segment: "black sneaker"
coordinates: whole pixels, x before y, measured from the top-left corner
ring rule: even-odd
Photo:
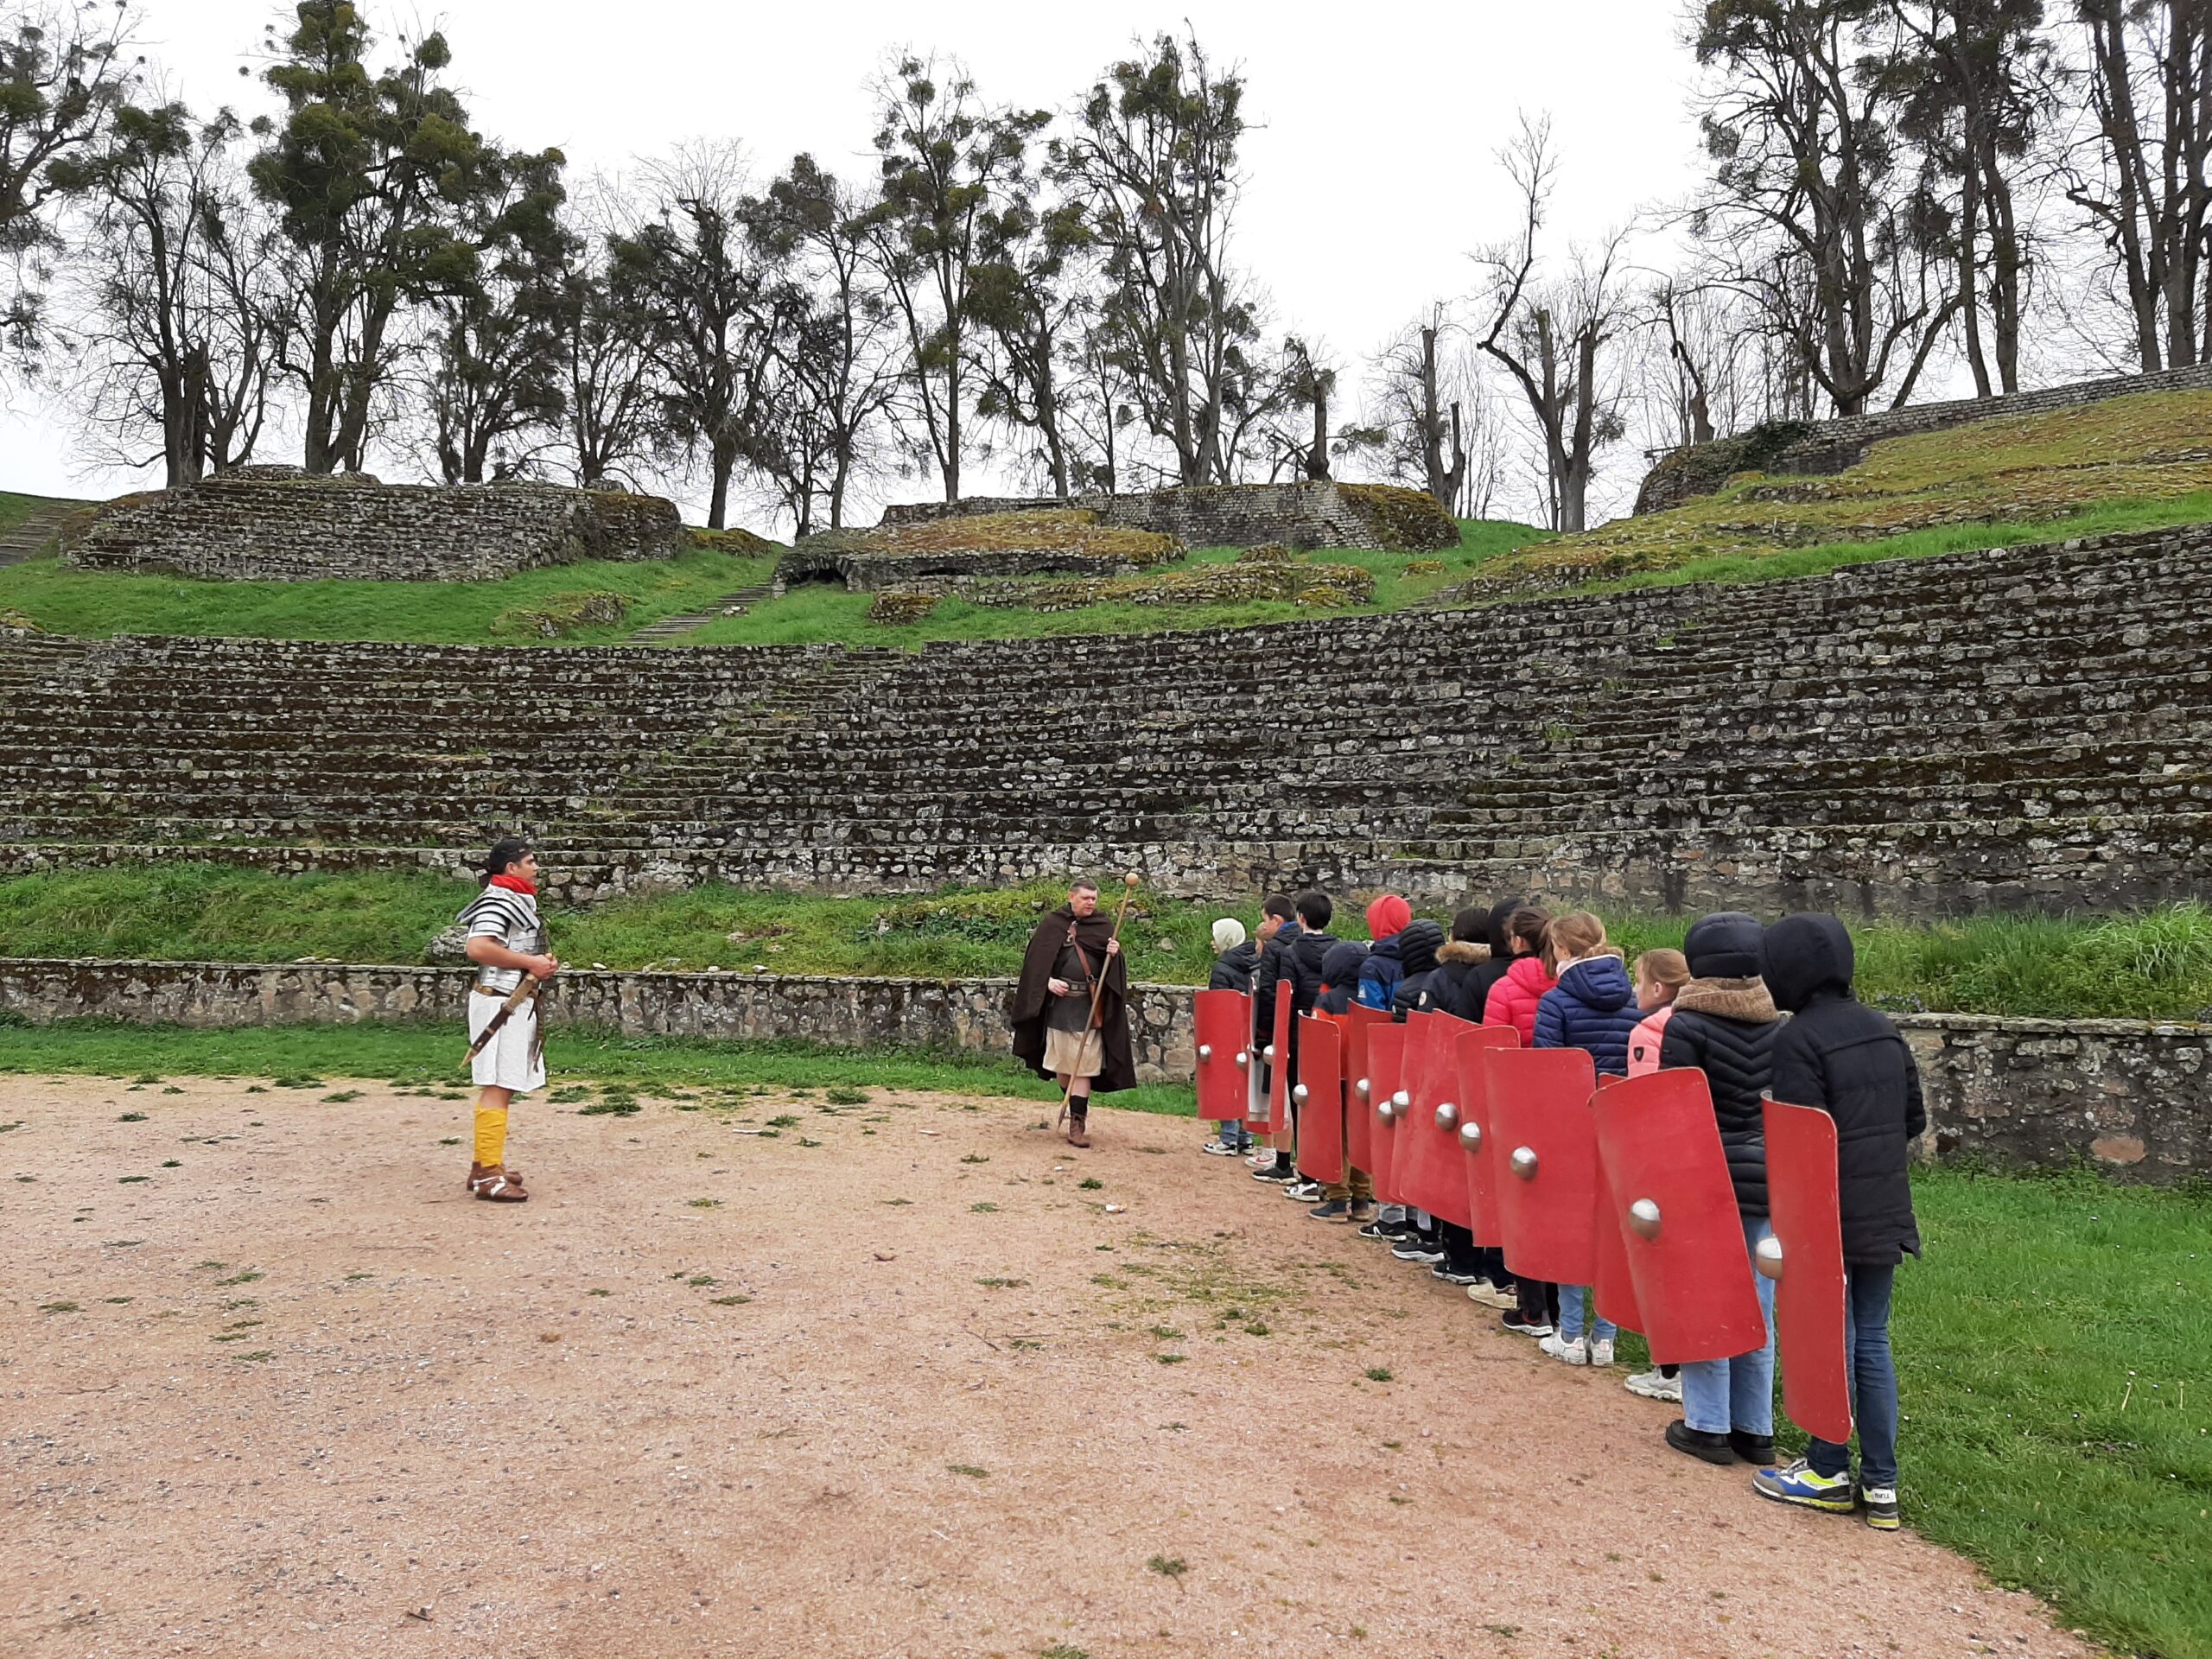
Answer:
[[[1351,1204],[1345,1199],[1333,1199],[1325,1201],[1308,1212],[1310,1218],[1324,1222],[1340,1223],[1349,1220],[1351,1214]]]
[[[1391,1253],[1396,1260],[1426,1265],[1440,1263],[1445,1260],[1446,1253],[1441,1245],[1414,1237],[1395,1246]]]
[[[1479,1275],[1467,1269],[1454,1267],[1447,1261],[1434,1265],[1431,1269],[1432,1276],[1443,1282],[1456,1286],[1468,1286],[1475,1283]]]
[[[1866,1523],[1875,1530],[1897,1531],[1900,1525],[1897,1494],[1894,1488],[1863,1488],[1860,1494]]]
[[[1769,1468],[1776,1463],[1773,1438],[1770,1435],[1756,1435],[1732,1428],[1726,1437],[1729,1446],[1742,1462]]]
[[[1401,1243],[1419,1239],[1422,1236],[1417,1225],[1408,1218],[1382,1224],[1381,1236],[1395,1242]]]
[[[1396,1224],[1386,1223],[1377,1220],[1370,1220],[1357,1229],[1357,1236],[1381,1242],[1391,1241],[1397,1236],[1395,1230]]]
[[[1509,1332],[1534,1338],[1541,1338],[1553,1334],[1554,1326],[1548,1320],[1526,1316],[1517,1308],[1503,1315],[1501,1327]]]
[[[1665,1442],[1673,1448],[1718,1465],[1732,1465],[1738,1460],[1729,1434],[1694,1430],[1683,1420],[1677,1420],[1667,1427],[1664,1434]]]
[[[1253,1178],[1257,1181],[1278,1184],[1286,1184],[1296,1179],[1294,1169],[1280,1164],[1253,1172]]]

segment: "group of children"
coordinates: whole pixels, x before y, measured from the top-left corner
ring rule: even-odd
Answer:
[[[1766,1096],[1827,1110],[1838,1122],[1840,1199],[1847,1284],[1847,1348],[1860,1455],[1854,1482],[1849,1446],[1813,1440],[1803,1459],[1775,1467],[1773,1281],[1754,1274],[1768,1332],[1760,1349],[1726,1359],[1657,1367],[1627,1377],[1631,1392],[1682,1406],[1664,1437],[1673,1448],[1715,1465],[1751,1464],[1761,1495],[1815,1510],[1863,1512],[1876,1529],[1897,1527],[1897,1389],[1887,1324],[1894,1274],[1905,1253],[1919,1254],[1908,1178],[1909,1145],[1926,1127],[1919,1078],[1909,1049],[1890,1020],[1853,997],[1853,947],[1834,917],[1793,916],[1768,927],[1740,912],[1708,914],[1689,927],[1682,950],[1646,950],[1630,968],[1592,913],[1557,914],[1522,899],[1458,912],[1447,932],[1388,893],[1367,906],[1370,944],[1333,937],[1330,897],[1313,892],[1266,899],[1255,942],[1234,918],[1216,922],[1211,988],[1250,992],[1257,1033],[1273,1031],[1278,1000],[1289,996],[1294,1014],[1343,1014],[1354,1003],[1395,1015],[1439,1010],[1474,1023],[1514,1027],[1525,1046],[1583,1048],[1600,1075],[1637,1077],[1667,1067],[1701,1069],[1709,1085],[1748,1255],[1770,1235],[1762,1105]],[[1248,1154],[1255,1179],[1279,1185],[1317,1221],[1351,1224],[1402,1261],[1503,1312],[1503,1326],[1569,1366],[1611,1365],[1617,1330],[1596,1313],[1589,1288],[1517,1279],[1497,1249],[1478,1246],[1469,1230],[1401,1205],[1376,1205],[1368,1173],[1349,1167],[1341,1184],[1303,1180],[1287,1151],[1254,1146],[1247,1124],[1229,1122],[1203,1148],[1215,1156]]]

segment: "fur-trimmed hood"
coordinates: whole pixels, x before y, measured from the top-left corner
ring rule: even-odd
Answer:
[[[1483,944],[1455,940],[1445,944],[1437,953],[1439,963],[1442,964],[1471,964],[1489,961],[1492,953],[1489,945]]]
[[[1698,1013],[1751,1024],[1773,1023],[1783,1018],[1763,980],[1756,976],[1694,978],[1679,988],[1673,1005],[1678,1011]]]

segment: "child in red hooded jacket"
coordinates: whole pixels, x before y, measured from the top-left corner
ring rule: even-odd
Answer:
[[[1492,988],[1485,1001],[1484,1024],[1514,1026],[1523,1046],[1533,1046],[1536,1011],[1544,995],[1556,986],[1556,977],[1547,968],[1541,953],[1545,937],[1553,918],[1540,906],[1527,906],[1515,911],[1506,922],[1503,934],[1513,958],[1505,974]],[[1539,1339],[1554,1334],[1559,1313],[1557,1285],[1523,1278],[1516,1282],[1517,1306],[1503,1318],[1504,1330]]]

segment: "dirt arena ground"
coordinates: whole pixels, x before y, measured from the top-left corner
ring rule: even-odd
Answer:
[[[940,1098],[748,1099],[736,1116],[656,1101],[629,1118],[538,1104],[518,1112],[512,1153],[537,1197],[499,1208],[463,1196],[467,1104],[362,1085],[249,1091],[244,1083],[125,1085],[83,1079],[0,1086],[0,1649],[16,1659],[151,1655],[1088,1656],[1370,1653],[1379,1656],[2086,1654],[2034,1605],[1922,1541],[1762,1503],[1745,1479],[1662,1448],[1670,1409],[1540,1357],[1464,1297],[1196,1151],[1192,1122],[1099,1112],[1093,1150],[1072,1154],[1036,1129],[1038,1107]]]

